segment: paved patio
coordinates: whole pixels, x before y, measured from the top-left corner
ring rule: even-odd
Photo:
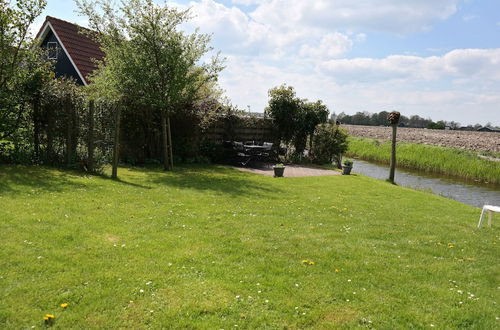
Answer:
[[[320,176],[328,176],[341,175],[341,172],[316,167],[297,165],[287,165],[284,173],[284,177],[297,177]],[[240,171],[253,173],[268,176],[274,176],[272,165],[261,165],[257,167],[234,167]]]

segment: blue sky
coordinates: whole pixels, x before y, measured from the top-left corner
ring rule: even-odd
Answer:
[[[464,124],[485,123],[489,122],[500,126],[500,1],[496,0],[298,0],[207,0],[190,1],[177,0],[168,3],[183,8],[190,7],[194,16],[191,25],[200,27],[201,32],[213,34],[212,45],[227,58],[226,68],[220,77],[220,84],[229,99],[240,108],[258,112],[262,112],[267,103],[267,89],[283,83],[294,86],[299,97],[324,100],[332,112],[342,112],[397,110],[406,115],[416,114],[436,120],[458,121]],[[50,0],[43,16],[49,15],[84,25],[86,20],[75,13],[76,6],[72,1]],[[44,21],[41,17],[34,26],[35,31]]]

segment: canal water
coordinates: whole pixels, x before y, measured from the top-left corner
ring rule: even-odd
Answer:
[[[398,185],[409,187],[421,190],[429,190],[436,194],[474,206],[481,207],[485,204],[496,205],[500,206],[500,186],[496,185],[476,184],[447,177],[432,175],[425,173],[403,169],[396,169],[395,180]],[[388,178],[389,172],[389,166],[369,162],[356,159],[353,166],[353,172],[384,180]]]

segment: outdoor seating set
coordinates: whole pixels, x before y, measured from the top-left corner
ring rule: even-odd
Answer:
[[[252,162],[265,163],[275,161],[277,158],[277,150],[273,148],[274,144],[269,142],[258,143],[254,141],[241,142],[237,141],[224,141],[224,148],[229,151],[232,155],[233,162],[234,162],[238,165],[246,166]]]

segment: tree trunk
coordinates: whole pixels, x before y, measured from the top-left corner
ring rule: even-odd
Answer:
[[[53,112],[53,105],[48,105],[50,106],[45,106],[45,111],[44,111],[47,117],[46,133],[47,137],[46,157],[49,163],[52,164],[54,163],[54,147],[53,149],[54,133],[55,129],[54,126],[54,122],[55,120]]]
[[[121,110],[121,105],[119,104],[115,106],[115,122],[114,143],[113,154],[112,175],[112,179],[117,179],[117,175],[119,158],[120,138],[120,132]]]
[[[40,98],[36,95],[33,101],[33,111],[34,137],[33,135],[34,141],[34,152],[35,162],[39,164],[40,156],[40,125],[41,127],[40,118]]]
[[[67,121],[66,124],[66,157],[65,162],[66,160],[66,165],[69,166],[71,162],[72,140],[72,124],[73,124],[72,120],[69,97],[66,97],[64,101],[65,112]]]
[[[395,126],[393,123],[392,128],[392,148],[391,152],[390,169],[389,181],[394,184],[395,173],[396,163],[396,139],[397,123]]]
[[[168,136],[169,154],[169,170],[173,170],[173,147],[171,131],[170,118],[168,115],[167,120],[167,126]]]
[[[78,145],[79,131],[79,120],[76,106],[73,102],[73,98],[69,100],[70,104],[71,124],[71,149],[70,151],[71,159],[70,159],[73,164],[77,162],[78,160],[77,149]]]
[[[94,102],[90,101],[88,105],[88,156],[87,163],[88,171],[90,172],[94,172],[94,109]]]
[[[167,123],[170,123],[169,122],[166,115],[164,111],[162,111],[161,116],[162,141],[163,147],[163,158],[164,170],[169,170],[169,163],[170,165],[169,158],[169,146],[168,142]]]

